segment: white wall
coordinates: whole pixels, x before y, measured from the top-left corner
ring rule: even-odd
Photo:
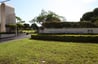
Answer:
[[[3,38],[14,37],[17,35],[15,34],[2,34],[1,33],[0,38]]]
[[[42,30],[39,30],[39,33],[98,33],[98,28],[46,28]]]

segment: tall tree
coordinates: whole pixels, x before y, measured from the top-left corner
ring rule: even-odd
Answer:
[[[38,27],[34,22],[31,26],[32,29],[37,30],[38,30]]]
[[[29,22],[36,22],[41,24],[47,22],[61,22],[60,18],[62,17],[60,16],[55,13],[51,11],[45,12],[47,11],[42,10],[41,13],[42,14],[38,14],[40,15],[36,17]]]
[[[93,12],[87,12],[84,14],[83,15],[81,19],[81,21],[92,21],[93,15],[94,17]]]
[[[84,13],[81,19],[79,20],[81,21],[85,21],[89,22],[94,23],[98,20],[98,8],[95,8],[93,11]]]
[[[16,16],[16,18],[17,22],[23,21],[22,20],[20,17]]]
[[[24,29],[24,25],[22,24],[26,21],[22,21],[22,19],[20,17],[16,16],[17,24],[17,32],[20,32]]]
[[[30,29],[30,25],[26,23],[24,25],[24,29]]]
[[[22,21],[22,19],[20,17],[16,16],[17,23],[24,23],[26,21]]]
[[[46,18],[46,22],[61,22],[60,18],[58,17],[61,17],[53,12],[49,11]]]
[[[94,16],[98,16],[98,8],[96,8],[93,10]]]

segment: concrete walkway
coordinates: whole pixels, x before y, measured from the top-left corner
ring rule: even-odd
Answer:
[[[32,37],[30,36],[32,35],[21,34],[19,35],[14,37],[4,38],[0,39],[0,43],[2,43],[8,41],[19,39],[28,38]]]

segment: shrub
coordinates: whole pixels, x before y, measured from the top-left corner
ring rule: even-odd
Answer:
[[[95,25],[89,22],[54,22],[50,23],[43,23],[42,26],[46,28],[97,28],[98,26]]]
[[[6,27],[15,28],[16,28],[16,24],[6,24]]]
[[[0,32],[0,34],[15,34],[17,32]]]
[[[91,36],[93,35],[89,36],[80,36],[82,35],[78,36],[74,36],[62,35],[64,36],[56,35],[31,35],[31,39],[45,40],[56,41],[60,41],[73,42],[90,42],[97,43],[98,41],[98,36]]]

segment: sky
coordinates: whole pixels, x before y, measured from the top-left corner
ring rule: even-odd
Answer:
[[[92,10],[98,7],[98,0],[11,0],[7,2],[6,3],[14,7],[15,9],[16,16],[18,16],[22,18],[22,20],[26,21],[27,23],[35,17],[39,15],[41,12],[41,10],[50,11],[52,11],[61,16],[65,17],[67,21],[79,21],[82,16],[85,12],[92,11],[94,11]]]

